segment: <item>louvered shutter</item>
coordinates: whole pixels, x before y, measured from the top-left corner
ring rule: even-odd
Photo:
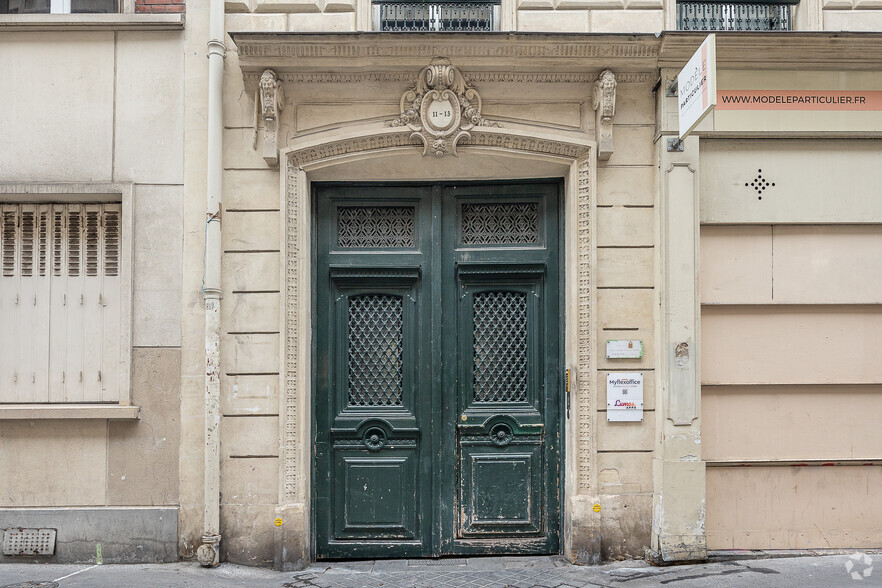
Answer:
[[[50,402],[58,403],[119,402],[120,343],[120,204],[3,204],[0,222],[2,273],[0,280],[0,322],[4,333],[0,345],[0,403]]]

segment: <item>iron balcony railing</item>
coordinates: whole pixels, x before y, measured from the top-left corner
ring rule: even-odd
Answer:
[[[482,32],[498,30],[500,0],[480,1],[463,0],[444,2],[404,2],[384,0],[374,0],[374,30],[398,32],[440,31],[463,32]]]
[[[707,0],[700,2],[677,2],[677,30],[696,31],[786,31],[791,30],[791,5],[799,1],[770,1],[736,2]]]

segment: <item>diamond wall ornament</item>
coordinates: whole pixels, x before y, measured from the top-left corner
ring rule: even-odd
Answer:
[[[757,169],[757,176],[750,182],[745,182],[745,187],[750,187],[754,189],[758,195],[758,200],[761,200],[763,192],[769,188],[775,186],[775,183],[770,181],[762,175],[762,169]]]

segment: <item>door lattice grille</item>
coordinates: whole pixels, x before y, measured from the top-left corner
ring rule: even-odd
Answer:
[[[483,292],[474,294],[473,308],[474,320],[474,400],[480,402],[525,402],[527,397],[527,297],[525,293],[511,292]]]
[[[539,243],[539,212],[537,203],[509,203],[507,204],[464,204],[462,210],[462,243],[467,245],[480,244],[518,244]]]
[[[349,298],[349,319],[348,385],[350,406],[399,406],[402,402],[402,301],[400,297],[385,295],[360,295]]]
[[[354,248],[413,247],[415,242],[415,207],[339,207],[337,217],[338,243],[340,247]]]

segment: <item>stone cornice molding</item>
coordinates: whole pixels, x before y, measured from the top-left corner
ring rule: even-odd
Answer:
[[[287,82],[286,75],[306,76],[305,81],[324,81],[328,79],[314,76],[353,75],[406,76],[422,67],[435,56],[444,55],[469,74],[470,82],[501,81],[547,81],[542,76],[563,76],[560,81],[593,82],[602,70],[610,68],[625,82],[629,74],[643,75],[657,67],[681,68],[707,35],[697,32],[667,31],[660,34],[590,34],[490,33],[468,34],[469,43],[463,43],[463,35],[432,33],[280,33],[230,32],[238,48],[240,67],[246,76],[271,67]],[[717,32],[717,63],[723,68],[847,70],[871,70],[882,66],[882,32]],[[527,76],[525,80],[498,76]]]
[[[567,73],[584,74],[615,66],[619,69],[646,72],[652,69],[657,59],[659,42],[655,35],[586,35],[485,33],[468,34],[468,43],[463,43],[463,36],[434,33],[344,33],[322,34],[280,33],[231,33],[238,49],[240,67],[246,74],[271,67],[281,75],[288,73],[339,73],[400,72],[417,70],[438,55],[443,55],[474,75],[478,72],[511,73]]]
[[[597,82],[601,72],[579,73],[515,72],[486,72],[472,72],[464,76],[468,83],[523,83],[546,84],[552,83],[571,84],[585,84]],[[367,73],[282,73],[277,76],[283,83],[309,83],[326,84],[375,82],[406,83],[413,80],[413,72],[369,72]],[[630,73],[618,73],[616,77],[617,83],[655,83],[659,77],[657,72],[632,72]],[[243,78],[248,86],[255,86],[261,75],[257,73],[244,73]]]
[[[403,148],[422,151],[422,142],[411,137],[411,130],[407,127],[386,127],[379,123],[364,127],[349,136],[334,139],[323,135],[291,140],[291,147],[281,151],[281,157],[287,158],[290,167],[300,167],[353,154]],[[460,145],[460,150],[476,147],[514,151],[557,157],[573,160],[586,156],[594,146],[593,142],[577,136],[570,136],[494,127],[477,127],[471,130],[469,139]]]
[[[717,53],[717,64],[720,69],[768,69],[865,70],[876,69],[882,66],[882,32],[751,32],[721,32],[716,33]],[[706,33],[678,31],[662,33],[657,67],[681,68],[697,49],[706,36]]]

